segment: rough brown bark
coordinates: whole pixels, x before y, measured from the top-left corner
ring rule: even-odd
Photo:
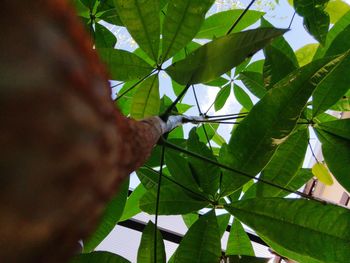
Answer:
[[[121,181],[144,162],[162,132],[157,118],[139,122],[123,117],[115,108],[111,100],[107,74],[92,48],[92,44],[66,1],[60,0],[34,1],[12,1],[4,0],[1,5],[0,18],[2,32],[0,46],[0,262],[63,262],[72,255],[79,239],[84,238],[93,230],[105,204],[116,191]]]

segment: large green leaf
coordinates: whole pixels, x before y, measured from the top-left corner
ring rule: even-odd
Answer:
[[[222,109],[226,102],[231,92],[231,83],[228,84],[221,88],[219,92],[217,93],[214,104],[215,111],[220,111],[218,110]]]
[[[264,83],[267,89],[269,89],[280,80],[293,71],[298,68],[298,63],[297,59],[293,50],[286,40],[281,36],[272,41],[271,44],[267,45],[264,49],[265,59],[263,75],[264,77]],[[262,27],[273,27],[268,21],[262,18]]]
[[[298,175],[298,171],[301,166],[303,162],[307,147],[308,143],[308,131],[306,128],[297,131],[289,136],[279,147],[276,151],[271,160],[263,170],[260,176],[260,178],[264,180],[289,189],[289,183]],[[282,195],[284,191],[275,187],[269,185],[258,181],[257,186],[257,196],[277,196]]]
[[[304,25],[308,32],[316,38],[321,44],[325,43],[330,23],[330,19],[328,14],[324,10],[329,0],[312,0],[314,1],[306,0],[294,0],[294,5],[296,12],[304,18]]]
[[[203,200],[204,201],[197,200],[190,197],[185,190],[174,184],[162,186],[160,191],[159,210],[159,214],[164,215],[172,215],[189,213],[195,211],[197,211],[208,205],[208,202]],[[157,190],[155,187],[150,190],[141,198],[140,202],[140,206],[141,210],[150,214],[155,214],[157,195]]]
[[[239,9],[232,9],[234,10],[229,10],[216,13],[206,18],[195,38],[214,39],[223,36],[226,34],[232,25],[242,13],[245,10]],[[237,25],[232,31],[233,33],[242,31],[244,29],[258,21],[265,13],[253,10],[248,10]]]
[[[159,88],[159,84],[158,73],[148,78],[138,85],[137,89],[134,94],[132,100],[130,113],[133,118],[137,119],[141,119],[152,116],[156,116],[159,114],[160,104]]]
[[[262,74],[258,72],[248,71],[242,71],[239,75],[239,79],[242,80],[242,81],[249,91],[253,94],[258,98],[262,98],[266,93],[267,90],[265,89],[263,80],[263,76]]]
[[[133,191],[126,201],[125,207],[122,215],[119,221],[123,221],[128,219],[132,217],[141,212],[141,210],[139,207],[139,202],[142,196],[146,193],[146,188],[142,185],[144,184],[139,184]]]
[[[324,131],[320,129],[316,129],[318,138],[319,138],[322,144],[322,152],[327,165],[329,169],[340,184],[348,191],[350,191],[350,178],[349,174],[350,168],[350,140],[345,139],[343,138]]]
[[[221,239],[224,234],[226,230],[229,223],[229,221],[231,217],[232,216],[228,213],[226,213],[224,214],[218,215],[217,217],[217,221],[219,228],[220,237]]]
[[[118,12],[123,23],[126,27],[133,38],[144,51],[156,62],[158,58],[159,45],[160,33],[160,5],[159,0],[114,0],[115,5],[118,10]]]
[[[214,40],[202,46],[188,55],[185,59],[175,63],[166,69],[166,72],[176,81],[180,84],[186,84],[205,83],[217,78],[242,62],[248,57],[252,55],[267,44],[274,38],[283,34],[287,30],[266,28],[260,28],[238,33],[234,33]]]
[[[330,107],[331,110],[336,111],[350,111],[350,89],[339,101]]]
[[[109,49],[99,49],[98,51],[101,59],[107,66],[112,79],[114,80],[129,81],[127,80],[141,79],[149,74],[153,69],[149,64],[136,55],[127,51],[115,49]]]
[[[343,139],[350,140],[350,119],[341,119],[337,120],[325,122],[324,122],[317,124],[316,127],[335,135],[336,135],[343,138]]]
[[[220,180],[220,168],[214,165],[194,157],[189,156],[189,162],[193,172],[198,181],[200,186],[203,190],[205,194],[213,196],[218,191]],[[188,142],[187,141],[189,151],[199,154],[214,161],[217,161],[211,150],[203,143],[199,141],[199,138],[196,132],[196,128],[193,128],[190,132]]]
[[[168,4],[166,16],[164,20],[162,36],[162,60],[164,61],[173,55],[187,45],[194,37],[200,28],[204,20],[205,15],[213,3],[213,0],[184,0],[180,1],[176,0],[171,0]]]
[[[108,203],[104,213],[100,222],[97,228],[93,234],[87,240],[84,244],[84,252],[89,252],[95,249],[103,240],[113,229],[118,222],[123,212],[127,197],[128,194],[129,180],[126,180],[120,187],[119,191],[112,200]]]
[[[314,60],[320,58],[324,57],[327,52],[330,54],[332,52],[336,52],[334,51],[327,51],[329,50],[331,45],[337,36],[343,32],[350,24],[350,11],[348,11],[331,29],[327,35],[326,41],[324,45],[320,45],[316,52],[315,57],[314,55]],[[342,48],[342,46],[346,46],[348,43],[348,41],[345,42],[340,44],[339,48]],[[350,48],[346,48],[345,50],[349,49]],[[338,48],[339,47],[335,48],[338,49]]]
[[[329,14],[331,23],[334,24],[344,15],[350,10],[350,6],[348,4],[341,0],[330,0],[325,10]]]
[[[104,262],[113,263],[131,263],[128,260],[118,255],[105,251],[96,251],[94,252],[85,254],[81,254],[77,256],[76,256],[69,262],[72,263],[100,263]]]
[[[231,227],[230,234],[228,239],[226,251],[225,255],[240,255],[255,256],[251,241],[250,240],[241,223],[237,218],[235,218]]]
[[[325,52],[325,56],[330,56],[337,55],[346,51],[350,49],[350,45],[348,42],[349,37],[350,33],[350,25],[348,25],[335,37],[333,41],[330,45],[326,53]]]
[[[94,33],[95,46],[97,49],[104,48],[114,48],[115,45],[117,41],[116,37],[114,36],[112,32],[111,32],[105,27],[97,23],[95,23],[95,35]]]
[[[289,259],[292,259],[298,262],[299,263],[324,263],[324,261],[321,261],[311,257],[306,254],[301,254],[287,249],[275,242],[273,242],[260,234],[259,234],[265,243],[266,242],[271,249],[276,252],[280,255]]]
[[[308,44],[298,49],[295,53],[296,56],[299,64],[301,66],[303,66],[311,62],[319,46],[319,44],[313,43],[312,44]]]
[[[350,210],[329,204],[327,205],[319,202],[302,199],[262,198],[257,198],[235,202],[228,206],[225,206],[227,210],[246,224],[262,235],[286,249],[304,255],[306,255],[324,262],[348,262],[350,255],[349,244],[350,246],[350,233],[348,230],[350,226]]]
[[[350,64],[350,50],[340,56],[341,60],[339,64],[333,69],[333,73],[328,77],[321,82],[317,87],[313,95],[313,116],[316,116],[330,108],[334,104],[346,93],[350,86],[350,76],[349,72]]]
[[[227,147],[223,147],[220,156],[221,162],[230,167],[244,173],[254,176],[262,170],[269,161],[279,145],[284,141],[294,128],[310,96],[319,83],[323,83],[329,79],[336,79],[332,77],[336,70],[336,66],[342,62],[344,56],[340,56],[335,58],[329,58],[313,62],[300,69],[297,70],[276,84],[273,89],[270,89],[266,94],[252,109],[247,116],[234,131]],[[250,179],[242,175],[238,172],[229,172],[225,169],[222,183],[224,192],[229,193],[239,188]],[[335,81],[333,85],[338,84]]]
[[[246,109],[248,110],[248,111],[252,109],[253,105],[253,103],[250,98],[248,94],[239,86],[236,83],[233,88],[234,93],[235,97],[240,104]]]
[[[163,238],[160,232],[151,221],[149,221],[144,230],[141,238],[141,242],[138,251],[137,258],[137,262],[140,263],[165,263],[166,261],[165,248]],[[156,230],[156,248],[155,246],[155,235],[154,231]],[[156,259],[154,251],[156,249]]]
[[[192,174],[188,161],[182,156],[177,152],[174,152],[168,149],[165,153],[165,162],[173,178],[178,182],[180,182],[188,188],[197,193],[201,193],[199,186],[196,181]]]
[[[219,262],[221,254],[221,250],[220,237],[217,221],[214,210],[213,210],[200,217],[191,227],[183,238],[174,256],[174,263],[189,263],[187,262],[196,263],[208,263]]]

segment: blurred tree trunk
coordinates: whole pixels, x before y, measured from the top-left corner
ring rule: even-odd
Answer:
[[[84,238],[93,230],[106,203],[116,191],[121,181],[145,161],[162,132],[158,117],[138,122],[124,117],[116,110],[111,98],[108,77],[92,48],[92,44],[70,7],[62,0],[32,1],[14,1],[4,0],[1,7],[0,18],[2,29],[0,45],[0,222],[0,262],[64,262],[72,255],[79,239]]]

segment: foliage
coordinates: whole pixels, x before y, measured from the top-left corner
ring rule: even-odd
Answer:
[[[150,159],[137,173],[141,183],[126,201],[126,191],[122,191],[110,204],[98,230],[85,244],[85,252],[91,252],[119,220],[125,220],[142,211],[158,215],[182,215],[189,229],[169,262],[218,262],[223,259],[229,262],[264,262],[264,259],[254,258],[254,251],[241,223],[248,225],[275,251],[281,255],[302,262],[347,262],[350,257],[350,211],[336,205],[325,203],[299,193],[298,189],[314,175],[322,182],[333,184],[329,171],[342,186],[350,192],[350,130],[349,119],[337,119],[328,115],[330,109],[338,111],[349,111],[350,63],[350,11],[345,13],[348,4],[340,1],[326,1],[293,0],[295,11],[303,17],[305,28],[320,44],[311,44],[294,51],[282,35],[287,30],[275,28],[262,17],[264,13],[256,11],[238,9],[224,11],[208,16],[213,0],[159,0],[74,0],[77,12],[95,40],[95,48],[110,70],[111,78],[122,86],[117,95],[116,103],[124,114],[138,119],[159,115],[166,119],[171,114],[182,114],[191,107],[180,101],[190,88],[221,88],[213,103],[215,111],[221,110],[233,95],[243,107],[241,112],[222,117],[204,116],[203,122],[186,134],[181,127],[169,133],[162,145],[156,146]],[[144,230],[138,254],[138,262],[165,262],[164,245],[156,225],[150,222]],[[308,145],[310,130],[315,131],[321,144],[325,164],[318,163],[311,169],[302,168]],[[115,49],[117,39],[110,31],[111,25],[124,26],[139,46],[135,51]],[[116,255],[96,252],[77,257],[74,262],[128,262]],[[221,254],[220,237],[228,225],[229,215],[216,216],[216,212],[224,209],[234,217],[225,255]],[[218,125],[229,120],[240,123],[233,126],[230,139],[226,142],[218,132]],[[160,72],[168,73],[177,98],[173,98],[172,91],[163,87],[164,76]],[[251,59],[254,54],[263,48],[263,60]],[[198,210],[209,208],[210,212],[198,217]],[[248,29],[261,18],[261,26]],[[292,193],[300,194],[302,198],[286,197]],[[159,171],[159,163],[164,163],[163,169]]]

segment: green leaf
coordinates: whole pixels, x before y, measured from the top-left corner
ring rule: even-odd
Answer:
[[[217,93],[214,104],[215,111],[220,111],[218,110],[222,109],[226,102],[230,94],[231,90],[231,83],[228,84],[220,89],[221,90]]]
[[[312,172],[315,177],[321,182],[326,185],[333,185],[333,183],[334,183],[331,175],[325,165],[321,163],[315,163],[312,168]]]
[[[312,44],[308,44],[302,47],[295,52],[298,62],[301,67],[311,62],[319,46],[319,44],[313,43]]]
[[[299,175],[298,171],[301,167],[303,163],[308,143],[309,134],[307,129],[301,129],[291,134],[278,148],[270,161],[261,173],[260,178],[271,183],[284,187],[289,189],[289,184],[293,181],[295,177]],[[271,197],[276,196],[285,195],[284,191],[275,187],[266,184],[258,181],[257,186],[257,196],[267,196]],[[298,190],[296,189],[290,189],[293,190]]]
[[[316,127],[334,135],[338,136],[342,138],[350,141],[350,119],[339,119],[333,121],[323,122],[316,125]]]
[[[130,80],[141,79],[149,74],[153,69],[149,64],[140,58],[136,55],[127,51],[115,49],[109,49],[105,48],[103,49],[99,49],[98,52],[102,61],[106,64],[113,80],[127,81]]]
[[[331,110],[336,111],[350,111],[350,92],[347,92],[338,102],[330,107]]]
[[[294,6],[297,13],[304,18],[304,25],[308,32],[317,40],[322,44],[324,44],[326,40],[327,35],[330,23],[330,19],[328,14],[324,10],[329,0],[315,0],[310,2],[309,0],[294,0]]]
[[[241,63],[248,57],[252,55],[267,44],[274,38],[284,33],[286,30],[276,29],[265,29],[261,28],[238,33],[234,33],[214,40],[202,46],[190,54],[183,60],[176,62],[165,70],[174,80],[180,84],[188,84],[205,83],[217,78]]]
[[[95,231],[87,240],[84,244],[84,252],[90,252],[94,250],[103,240],[113,229],[118,222],[123,212],[127,197],[128,194],[129,180],[126,180],[120,187],[119,191],[106,206],[105,210],[100,222]]]
[[[350,79],[350,75],[348,71],[350,66],[350,50],[338,57],[340,60],[336,67],[334,67],[333,72],[318,85],[314,92],[313,97],[313,116],[316,116],[330,108],[334,104],[346,93],[349,88]]]
[[[350,25],[348,25],[335,37],[333,41],[330,45],[328,49],[325,54],[325,56],[331,56],[340,54],[350,49],[350,44],[348,43],[348,39],[350,32]]]
[[[171,184],[162,186],[160,191],[159,212],[160,215],[172,215],[183,214],[192,212],[197,211],[208,205],[208,201],[201,201],[193,199],[188,196],[187,192],[175,184]],[[151,188],[141,199],[140,202],[140,206],[141,210],[150,214],[155,214],[157,192],[155,188]]]
[[[116,8],[115,8],[113,3],[113,6],[108,5],[110,6],[101,7],[102,4],[100,4],[97,11],[100,12],[96,15],[98,18],[98,20],[102,20],[109,23],[113,25],[124,26],[123,22],[121,20]],[[114,0],[109,0],[112,1]]]
[[[217,221],[219,228],[220,237],[221,239],[224,234],[226,230],[229,223],[229,222],[231,215],[229,213],[225,213],[225,214],[218,215],[217,217]]]
[[[194,157],[189,156],[189,162],[193,172],[197,179],[201,188],[203,189],[204,193],[208,195],[208,196],[213,195],[218,191],[220,180],[220,168],[215,165],[209,163]],[[199,141],[199,138],[196,132],[196,128],[194,128],[190,131],[189,138],[187,144],[189,151],[199,154],[216,162],[216,159],[211,150],[207,148],[205,144]]]
[[[253,102],[251,100],[249,96],[241,87],[236,84],[235,84],[233,88],[234,94],[237,100],[245,109],[250,110],[251,110],[253,106]]]
[[[229,147],[222,147],[221,161],[226,165],[232,168],[250,175],[254,176],[262,170],[269,161],[279,145],[284,141],[294,128],[309,98],[313,91],[319,83],[324,83],[334,73],[336,66],[342,62],[342,56],[335,58],[329,58],[313,62],[302,68],[297,70],[276,84],[273,89],[269,90],[266,94],[252,109],[247,116],[240,123],[234,131],[229,142]],[[223,183],[224,192],[229,193],[238,189],[250,179],[237,172],[229,172],[225,169],[222,183]],[[335,81],[332,85],[336,85]]]
[[[83,254],[76,256],[69,262],[72,263],[100,263],[104,262],[113,263],[131,263],[128,260],[118,255],[105,251],[95,251],[95,252]]]
[[[147,54],[151,58],[156,62],[158,58],[159,45],[160,31],[160,7],[159,0],[146,0],[142,1],[136,0],[114,0],[115,5],[122,21],[133,38],[138,44]]]
[[[219,262],[221,254],[221,250],[220,237],[217,221],[214,210],[213,210],[200,217],[191,227],[183,238],[174,256],[174,263],[189,263],[187,262],[196,263],[208,263]]]
[[[265,258],[260,258],[249,256],[239,256],[231,255],[233,256],[229,256],[229,262],[232,263],[265,263],[269,262],[269,259]]]
[[[210,86],[221,87],[226,84],[227,84],[229,80],[226,79],[222,77],[220,77],[217,79],[204,84],[205,85]]]
[[[199,217],[200,216],[196,213],[189,213],[191,214],[186,214],[182,215],[182,218],[188,229],[189,228],[196,222],[196,221]]]
[[[141,119],[152,116],[157,116],[159,113],[160,105],[159,86],[158,73],[148,78],[138,85],[137,89],[134,94],[131,105],[131,111],[130,113],[132,117],[138,120]]]
[[[255,256],[254,251],[251,243],[249,237],[245,231],[242,225],[239,220],[235,218],[231,227],[230,234],[228,239],[226,251],[225,255],[240,255]]]
[[[232,25],[242,13],[245,10],[239,9],[235,9],[233,10],[229,10],[216,13],[206,18],[195,38],[214,39],[223,36],[226,34]],[[239,32],[258,21],[265,13],[253,10],[248,10],[232,32]]]
[[[199,186],[193,176],[188,162],[183,156],[182,156],[178,154],[180,153],[169,150],[168,149],[165,153],[165,163],[175,181],[179,182],[195,192],[201,194],[201,191],[199,190]]]
[[[330,18],[330,22],[333,24],[335,24],[344,14],[350,10],[350,6],[346,3],[341,0],[330,0],[325,9],[325,11],[329,14]]]
[[[166,262],[166,258],[165,249],[163,238],[160,232],[151,221],[149,221],[142,233],[141,242],[138,251],[137,258],[137,262],[140,263],[164,263]],[[155,246],[155,235],[154,231],[156,230],[156,248]],[[156,249],[156,257],[155,259],[154,251]]]
[[[263,71],[264,83],[267,89],[269,89],[280,80],[296,69],[298,68],[298,64],[297,59],[293,50],[285,39],[281,36],[272,41],[271,43],[264,48],[265,60]],[[264,27],[273,27],[268,21],[262,18],[262,23],[260,24]]]
[[[125,207],[122,215],[119,221],[124,221],[132,217],[141,212],[141,210],[139,207],[139,202],[142,196],[146,193],[146,188],[142,185],[144,184],[139,184],[133,191],[126,201]]]
[[[320,261],[307,255],[308,254],[300,254],[286,249],[275,242],[273,242],[260,234],[260,236],[268,245],[272,249],[280,255],[285,257],[289,259],[292,259],[300,263],[324,263],[324,261]]]
[[[327,166],[333,175],[342,186],[350,192],[350,179],[349,175],[350,167],[350,141],[337,136],[331,134],[320,129],[316,129],[318,137],[322,144],[322,152],[327,165]]]
[[[239,74],[239,79],[242,80],[242,81],[249,91],[253,94],[258,98],[262,98],[266,93],[267,91],[264,86],[263,77],[263,75],[261,73],[249,71],[244,71]]]
[[[114,48],[115,45],[117,41],[116,37],[113,34],[113,33],[103,26],[97,23],[95,23],[95,45],[97,49],[104,48]]]
[[[339,34],[341,34],[350,24],[350,11],[348,11],[331,29],[327,35],[326,41],[324,45],[320,45],[316,52],[316,53],[313,59],[315,60],[316,59],[324,57],[326,53],[331,54],[333,51],[333,54],[338,52],[337,50],[342,50],[340,49],[345,48],[344,51],[350,48],[347,47],[348,42],[338,43],[340,44],[335,47],[333,46],[331,50],[330,47]]]
[[[328,204],[302,199],[262,198],[256,198],[232,203],[230,206],[224,206],[227,210],[257,232],[286,249],[304,255],[306,255],[324,262],[348,262],[350,255],[349,245],[350,243],[350,233],[348,230],[350,223],[350,213],[348,209]]]
[[[204,20],[205,15],[213,3],[213,0],[184,0],[180,1],[176,0],[171,0],[168,5],[167,14],[164,20],[162,36],[162,61],[164,61],[172,56],[188,44],[194,37],[200,28]]]

